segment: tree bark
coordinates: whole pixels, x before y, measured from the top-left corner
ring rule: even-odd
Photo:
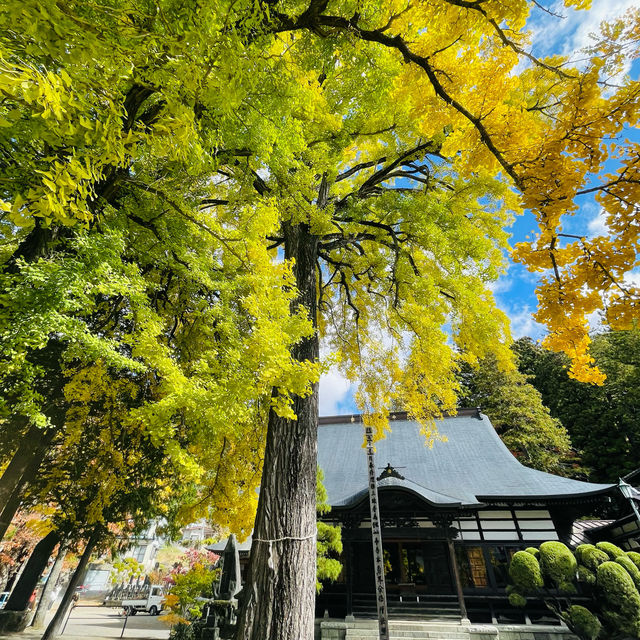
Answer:
[[[19,446],[0,479],[0,508],[4,509],[7,503],[18,486],[25,472],[32,461],[41,441],[42,432],[36,427],[32,426],[26,434],[21,438]]]
[[[22,551],[15,559],[12,567],[7,567],[7,573],[5,583],[2,590],[5,592],[11,592],[15,583],[20,576],[22,570],[30,556],[30,552],[26,552]]]
[[[33,454],[17,485],[5,503],[0,513],[0,540],[2,540],[13,518],[20,507],[22,500],[25,488],[36,479],[38,471],[46,453],[46,449],[38,448]]]
[[[316,491],[318,388],[317,383],[308,397],[294,397],[294,409],[298,420],[283,419],[270,410],[263,471],[251,553],[235,640],[312,640],[314,633],[314,618],[316,558]],[[307,311],[315,329],[317,325],[316,270],[318,240],[304,224],[291,225],[285,224],[285,259],[295,259],[294,270],[299,295],[294,305],[294,311],[302,305]],[[319,356],[318,336],[316,332],[312,337],[303,340],[292,348],[292,356],[299,361],[316,361]]]
[[[89,560],[98,540],[97,534],[94,532],[89,539],[79,563],[67,587],[61,602],[53,618],[46,629],[41,640],[50,640],[58,636],[60,633],[63,622],[71,604],[77,587],[84,578]]]
[[[21,481],[9,498],[0,512],[0,541],[2,540],[14,517],[21,505],[23,492],[26,485],[26,482]]]
[[[38,542],[30,556],[24,569],[10,596],[4,609],[8,611],[23,611],[28,608],[29,600],[32,595],[54,549],[60,540],[59,534],[54,531],[50,531],[43,539]]]
[[[34,618],[31,624],[34,628],[38,629],[42,628],[47,614],[53,603],[54,592],[62,570],[64,560],[67,554],[68,548],[64,542],[61,542],[56,559],[51,570],[45,586],[42,592],[36,611]]]

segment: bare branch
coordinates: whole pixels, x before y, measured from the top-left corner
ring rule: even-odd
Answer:
[[[360,163],[338,175],[335,180],[336,183],[347,178],[364,169],[376,166],[386,161],[386,157],[382,157],[378,159],[373,161]]]
[[[566,19],[566,16],[562,15],[563,14],[556,13],[545,7],[537,0],[532,0],[533,4],[540,9],[546,13],[554,17],[562,19]]]
[[[398,167],[403,165],[409,159],[414,159],[420,154],[426,155],[430,153],[436,154],[440,152],[441,144],[432,140],[422,143],[420,143],[413,148],[401,154],[391,162],[371,175],[360,187],[358,191],[362,193],[375,186],[389,179],[391,173]]]
[[[271,250],[276,248],[280,246],[284,243],[284,237],[277,237],[267,236],[266,239],[272,243],[273,244],[271,244],[267,246],[267,250]]]
[[[216,199],[203,199],[200,204],[200,209],[203,210],[217,206],[226,205],[230,204],[228,200]]]

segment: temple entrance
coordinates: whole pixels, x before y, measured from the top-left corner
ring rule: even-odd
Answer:
[[[433,619],[459,620],[461,616],[450,560],[448,547],[446,539],[395,539],[387,537],[383,542],[384,565],[386,582],[388,612],[391,618],[408,619],[418,618],[422,620]],[[352,562],[351,576],[353,588],[348,597],[348,609],[357,617],[376,617],[375,584],[371,540],[358,540],[352,542],[350,558]]]
[[[445,594],[454,594],[454,587],[446,542],[437,540],[421,541],[391,540],[384,542],[383,546],[385,565],[385,574],[388,593]]]
[[[454,594],[455,590],[446,541],[442,540],[388,540],[383,541],[384,562],[387,592],[391,594]],[[365,593],[374,592],[374,581],[371,542],[359,541],[354,543],[353,556],[354,570],[353,574],[354,592]]]

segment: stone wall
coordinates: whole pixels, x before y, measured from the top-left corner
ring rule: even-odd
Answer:
[[[391,621],[390,626],[390,640],[560,640],[578,640],[566,627],[547,625],[516,625],[468,624],[437,622],[403,621]],[[316,629],[315,640],[378,640],[377,622],[373,620],[344,621],[344,620],[324,619],[316,620]]]
[[[478,625],[469,625],[470,640],[578,640],[578,638],[574,635],[564,626],[548,625]]]

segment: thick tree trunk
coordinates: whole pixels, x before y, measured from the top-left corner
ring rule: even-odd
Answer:
[[[14,517],[21,505],[23,492],[26,485],[26,482],[21,481],[16,488],[3,507],[0,512],[0,541],[2,540]]]
[[[60,538],[57,532],[53,531],[39,541],[35,547],[10,596],[4,609],[7,611],[22,611],[28,608],[30,598],[33,593],[42,574],[55,547],[59,543]]]
[[[7,572],[6,581],[2,591],[11,592],[15,583],[19,577],[22,569],[26,564],[29,558],[30,553],[22,551],[14,560],[14,563],[12,567],[7,567]]]
[[[31,624],[34,628],[38,629],[42,628],[47,614],[52,605],[56,586],[61,573],[65,557],[66,557],[68,548],[63,541],[60,545],[56,559],[50,572],[47,581],[40,598],[34,618]]]
[[[42,636],[42,640],[50,640],[57,637],[60,633],[65,618],[72,603],[77,587],[84,578],[90,557],[94,550],[97,542],[97,537],[95,532],[89,539],[79,563],[67,587],[61,602],[53,618]]]
[[[35,480],[39,469],[45,456],[46,450],[42,448],[38,448],[33,453],[18,483],[9,497],[1,508],[0,515],[0,540],[2,540],[13,518],[20,507],[25,488]]]
[[[0,593],[6,591],[5,587],[8,582],[10,576],[9,572],[9,568],[7,564],[0,563]]]
[[[38,450],[42,434],[40,430],[32,426],[26,434],[21,438],[19,446],[0,479],[0,509],[3,509],[20,483],[23,476],[33,459],[34,455]]]
[[[244,587],[236,640],[311,640],[314,636],[316,500],[318,390],[316,384],[310,396],[294,398],[294,409],[298,420],[286,420],[270,411],[260,494],[246,583]],[[285,226],[285,259],[295,258],[294,269],[299,296],[295,307],[304,306],[316,327],[316,266],[318,242],[306,225]],[[318,336],[314,335],[293,347],[292,355],[299,361],[316,361],[319,356]]]

